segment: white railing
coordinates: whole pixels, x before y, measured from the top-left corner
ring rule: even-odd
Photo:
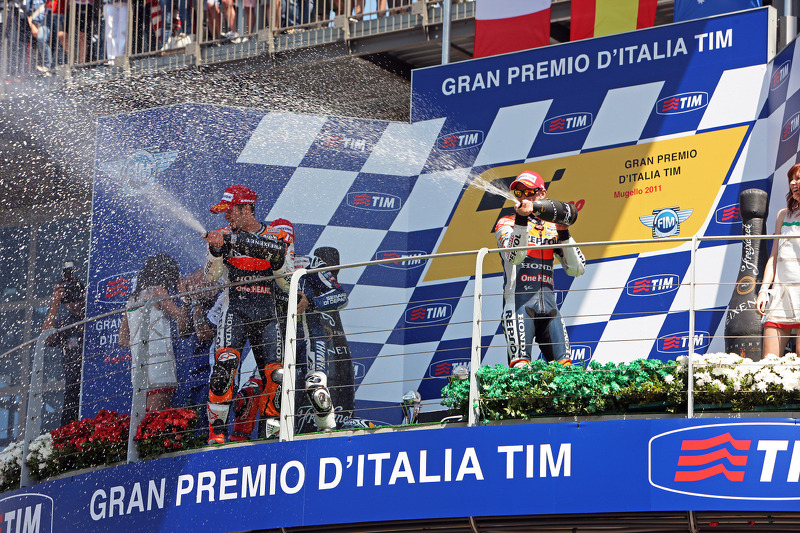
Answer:
[[[447,327],[463,328],[463,335],[455,335],[470,342],[468,349],[470,394],[467,425],[474,426],[480,422],[478,379],[476,373],[484,358],[480,355],[491,348],[505,351],[505,346],[482,346],[482,339],[486,323],[495,329],[499,322],[500,308],[484,309],[484,301],[488,298],[497,299],[503,295],[484,292],[483,266],[486,259],[508,249],[484,249],[477,250],[404,257],[310,269],[298,269],[293,273],[289,291],[283,354],[284,384],[281,391],[281,414],[279,440],[284,441],[294,440],[299,418],[295,403],[295,395],[303,390],[295,387],[295,378],[299,365],[297,361],[297,314],[298,283],[303,276],[329,270],[336,271],[409,261],[439,260],[462,256],[476,256],[476,265],[471,318],[462,322],[453,317]],[[0,360],[11,357],[35,343],[32,370],[27,390],[20,402],[20,425],[14,433],[23,436],[23,448],[26,455],[31,441],[41,434],[44,407],[43,378],[45,355],[45,339],[57,330],[46,330],[38,337],[0,355]],[[772,239],[772,236],[661,238],[659,243],[674,243],[679,246],[688,244],[691,252],[691,262],[682,286],[689,289],[688,324],[689,379],[686,393],[688,405],[687,417],[694,417],[693,364],[696,308],[695,292],[698,287],[695,252],[702,242]],[[147,350],[132,349],[131,366],[114,373],[131,371],[134,385],[130,400],[131,418],[127,462],[133,462],[139,459],[133,439],[139,422],[145,416],[145,397],[147,393],[144,376],[148,362],[145,358]],[[405,309],[421,302],[382,302],[371,305],[351,305],[341,311],[350,339],[376,333],[359,326],[358,316],[362,314],[396,316],[390,311],[393,306],[401,306]],[[219,291],[224,285],[211,288],[202,288],[165,298],[153,299],[130,309],[115,311],[81,321],[70,327],[81,327],[143,306],[145,328],[151,308],[159,301],[182,297],[191,298],[210,290]],[[386,387],[407,389],[409,380],[414,386],[429,378],[416,376],[408,380],[400,376],[392,382],[362,383],[360,387]],[[586,249],[597,246],[627,246],[639,244],[652,244],[653,240],[587,242],[574,245]],[[374,356],[374,359],[399,357],[408,359],[417,356],[431,356],[429,351],[412,352],[398,345],[403,352]],[[718,291],[729,287],[728,294],[735,288],[736,282],[716,282]],[[27,467],[23,465],[22,486],[32,484]],[[626,287],[598,287],[594,290],[624,289]],[[206,405],[202,403],[188,407],[203,410]],[[103,407],[101,399],[88,410]],[[631,359],[646,357],[648,354],[632,354]],[[541,248],[561,248],[569,245],[554,245]],[[578,317],[563,316],[567,323]],[[402,328],[387,327],[393,334]],[[336,386],[355,388],[355,383]],[[674,310],[657,311],[660,315]],[[101,375],[94,379],[106,379]],[[107,402],[115,399],[109,396]]]

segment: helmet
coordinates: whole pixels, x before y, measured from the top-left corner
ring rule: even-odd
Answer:
[[[282,232],[282,234],[279,234],[279,238],[283,239],[287,244],[292,244],[294,241],[294,227],[292,223],[286,219],[280,218],[270,223],[269,225],[274,228]]]
[[[519,174],[515,180],[510,184],[509,188],[511,191],[519,189],[520,190],[541,188],[546,193],[545,183],[542,177],[535,171],[526,170]]]

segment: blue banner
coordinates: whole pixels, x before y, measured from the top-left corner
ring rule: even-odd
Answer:
[[[200,528],[209,531],[236,531],[374,521],[500,515],[707,510],[752,511],[796,511],[800,496],[800,432],[794,419],[656,419],[434,429],[306,440],[286,443],[264,442],[245,447],[219,448],[100,470],[42,484],[7,495],[0,504],[9,531],[15,531],[17,521],[35,523],[37,533],[134,530],[171,532]]]
[[[744,10],[760,7],[762,6],[762,0],[675,0],[674,5],[674,22],[678,22],[708,17]]]

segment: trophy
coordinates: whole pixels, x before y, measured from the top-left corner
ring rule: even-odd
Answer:
[[[403,395],[401,405],[404,415],[403,424],[417,424],[418,418],[421,408],[421,397],[418,391],[414,390],[410,390]]]

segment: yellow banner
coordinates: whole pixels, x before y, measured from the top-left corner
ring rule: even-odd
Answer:
[[[496,167],[485,172],[470,185],[464,193],[436,253],[497,247],[493,230],[503,208],[511,208],[514,202],[486,190],[507,191],[507,184],[524,169],[536,170],[548,183],[548,198],[575,203],[579,210],[578,220],[570,230],[576,242],[652,239],[652,244],[586,247],[581,250],[588,259],[608,258],[631,254],[665,250],[678,247],[680,243],[659,242],[662,238],[679,236],[690,237],[698,232],[713,207],[714,200],[738,152],[747,128],[743,126],[685,137],[574,155],[529,163]],[[474,257],[434,259],[425,277],[426,282],[474,275]],[[501,264],[498,258],[487,260],[484,266],[486,274],[501,272]]]

